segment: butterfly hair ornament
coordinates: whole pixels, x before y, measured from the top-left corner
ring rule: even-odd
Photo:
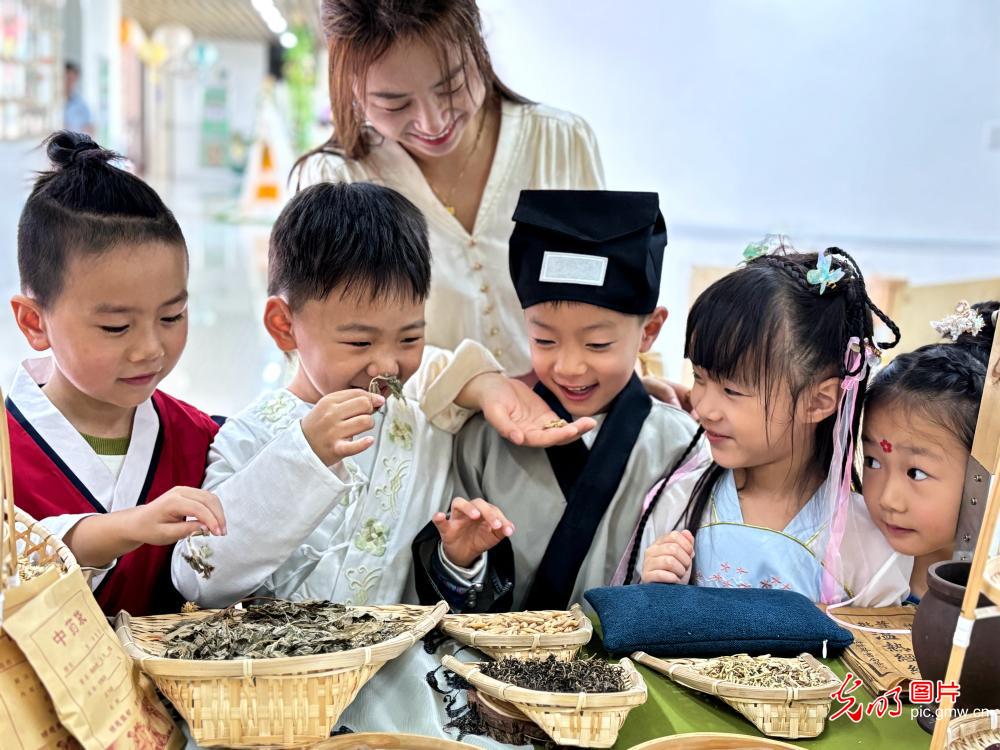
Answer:
[[[784,251],[793,251],[794,247],[786,234],[766,234],[761,240],[747,244],[742,253],[744,261],[749,262],[765,255],[769,255],[779,250]]]
[[[832,269],[832,254],[825,252],[819,252],[817,258],[817,267],[808,271],[806,277],[807,282],[812,285],[819,285],[819,295],[823,295],[828,286],[831,288],[835,287],[836,283],[844,278],[845,274],[843,269]]]
[[[981,332],[985,324],[983,317],[965,300],[960,300],[955,307],[955,312],[938,321],[932,321],[930,324],[939,335],[949,337],[955,342],[964,332],[976,336]]]

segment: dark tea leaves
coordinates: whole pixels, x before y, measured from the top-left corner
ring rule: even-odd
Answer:
[[[481,669],[482,673],[494,679],[528,689],[551,692],[580,693],[607,693],[628,690],[624,670],[618,665],[594,658],[567,662],[557,660],[554,655],[550,655],[544,660],[524,660],[505,658],[484,664]]]

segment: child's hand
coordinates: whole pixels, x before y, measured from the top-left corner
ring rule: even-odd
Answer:
[[[450,517],[441,512],[435,514],[432,520],[440,534],[444,553],[450,561],[461,567],[470,567],[479,556],[493,547],[503,539],[514,534],[514,526],[497,507],[480,498],[470,501],[457,497],[452,501]]]
[[[129,535],[135,544],[165,545],[172,544],[204,528],[214,535],[225,535],[226,523],[221,503],[215,494],[201,489],[186,487],[175,487],[149,503],[111,514],[127,524]]]
[[[372,445],[375,439],[371,436],[355,441],[353,437],[373,428],[374,424],[372,413],[385,403],[385,399],[380,395],[357,389],[350,389],[329,394],[321,398],[310,412],[301,421],[302,430],[310,446],[323,463],[328,466],[335,464],[344,458],[358,454]]]
[[[681,409],[690,414],[694,410],[690,400],[691,391],[690,387],[655,376],[649,375],[642,377],[642,382],[648,394],[658,400]]]
[[[678,583],[687,584],[690,580],[694,554],[694,537],[689,530],[673,531],[657,539],[645,552],[641,577],[642,582]]]
[[[531,447],[549,447],[573,442],[597,424],[591,417],[582,417],[569,424],[557,424],[563,421],[532,388],[519,380],[510,378],[498,373],[483,373],[469,381],[456,400],[459,406],[481,409],[484,417],[499,434],[516,445],[525,445]]]

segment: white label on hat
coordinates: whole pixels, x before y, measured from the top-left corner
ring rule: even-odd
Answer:
[[[568,253],[545,251],[538,281],[556,283],[567,283],[596,286],[603,286],[608,262],[607,257]]]

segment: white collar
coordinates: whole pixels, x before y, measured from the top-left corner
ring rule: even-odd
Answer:
[[[40,387],[51,378],[54,362],[50,356],[23,361],[16,374],[9,395],[10,399],[30,425],[85,486],[102,506],[108,511],[135,506],[150,471],[160,424],[152,402],[148,399],[137,407],[134,417],[130,444],[118,479],[79,433],[45,395]]]
[[[592,449],[597,437],[597,436],[608,414],[602,413],[593,416],[596,423],[595,427],[588,432],[583,434],[581,437],[588,449]]]

